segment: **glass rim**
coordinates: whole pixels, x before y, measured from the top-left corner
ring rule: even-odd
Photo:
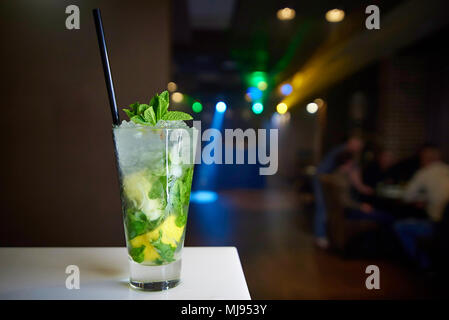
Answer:
[[[126,127],[120,127],[120,125],[113,125],[112,128],[112,130],[152,130],[160,131],[165,130],[188,130],[186,131],[193,130],[198,130],[197,128],[193,127],[189,127],[185,128],[181,127],[177,128],[158,128],[150,126]]]

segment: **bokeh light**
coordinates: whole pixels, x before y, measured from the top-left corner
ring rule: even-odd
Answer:
[[[292,81],[292,85],[297,88],[298,87],[302,86],[305,81],[305,78],[303,74],[298,72],[293,77]]]
[[[177,90],[177,84],[174,82],[169,82],[167,85],[167,87],[168,91],[173,92]]]
[[[295,10],[290,8],[285,8],[277,11],[277,17],[278,19],[283,21],[290,20],[294,18],[296,14]]]
[[[318,107],[317,103],[313,102],[312,102],[308,104],[307,103],[306,109],[308,113],[312,114],[316,113],[319,107]]]
[[[285,95],[286,96],[290,94],[293,90],[292,85],[288,83],[284,84],[280,87],[280,90],[281,94]]]
[[[285,126],[290,122],[291,116],[289,112],[284,113],[286,114],[273,113],[271,120],[274,126],[279,128]]]
[[[182,93],[178,92],[174,92],[172,95],[172,100],[176,103],[182,102],[182,101],[184,97]]]
[[[197,191],[192,191],[190,197],[190,201],[194,203],[208,203],[216,201],[218,199],[218,195],[216,192],[209,190],[199,190]]]
[[[314,101],[318,106],[320,108],[325,105],[323,104],[325,103],[323,99],[319,98],[315,99]]]
[[[327,11],[325,17],[328,22],[339,22],[343,20],[345,16],[345,12],[343,10],[339,9],[334,9]]]
[[[287,112],[288,108],[286,104],[284,103],[279,103],[276,107],[277,112],[280,114],[285,114]]]
[[[227,106],[225,102],[221,101],[217,102],[216,106],[216,110],[217,112],[222,113],[226,111]]]
[[[265,85],[268,85],[267,80],[267,73],[263,71],[255,71],[251,73],[248,76],[247,80],[248,86],[255,87],[259,87],[257,86],[261,85],[263,88],[264,84],[260,84],[261,83],[265,83]],[[261,90],[263,89],[258,88]]]
[[[259,103],[254,103],[252,106],[252,110],[255,114],[259,114],[263,112],[264,106],[263,108],[263,104],[258,102]]]
[[[261,81],[257,84],[257,88],[262,91],[266,90],[268,86],[267,82],[265,81]]]
[[[195,101],[192,105],[192,110],[197,113],[201,112],[203,108],[202,104],[198,101]]]
[[[252,100],[257,100],[262,98],[263,94],[261,90],[255,87],[249,87],[247,93],[251,99]]]

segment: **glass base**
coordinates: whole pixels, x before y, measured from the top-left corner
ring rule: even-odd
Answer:
[[[179,279],[175,280],[171,280],[156,282],[145,283],[141,282],[137,282],[130,280],[129,285],[134,289],[145,291],[160,291],[169,289],[174,287],[178,285],[180,281]]]
[[[148,265],[140,264],[130,260],[130,280],[129,282],[132,288],[148,291],[160,291],[175,287],[180,282],[181,264],[181,258],[171,263],[164,265]]]

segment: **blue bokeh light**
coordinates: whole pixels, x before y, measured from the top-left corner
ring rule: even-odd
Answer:
[[[207,203],[214,202],[218,199],[218,195],[216,192],[208,190],[199,190],[197,191],[192,191],[190,197],[190,201],[193,203]]]
[[[219,101],[216,105],[216,111],[222,113],[224,113],[225,112],[227,107],[226,103],[222,102],[224,101]]]
[[[280,89],[281,93],[286,96],[290,94],[291,93],[293,89],[291,85],[287,83],[287,84],[282,85]]]
[[[262,98],[263,94],[263,92],[259,89],[255,87],[249,87],[247,93],[250,97],[253,100],[257,100]]]

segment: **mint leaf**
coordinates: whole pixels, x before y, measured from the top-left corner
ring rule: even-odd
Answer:
[[[187,219],[187,210],[190,198],[191,187],[193,174],[193,168],[191,167],[186,169],[185,170],[183,176],[179,179],[175,180],[173,184],[170,189],[170,209],[172,213],[176,215],[175,224],[179,227],[185,226]]]
[[[137,114],[137,108],[139,104],[137,101],[136,103],[128,105],[128,109],[122,109],[128,116],[130,119]]]
[[[176,226],[178,227],[182,227],[186,224],[187,220],[187,214],[186,214],[183,212],[182,214],[178,215],[175,221]]]
[[[126,213],[126,227],[128,235],[128,240],[131,240],[138,236],[146,233],[155,229],[164,221],[165,217],[166,216],[162,215],[156,220],[149,221],[146,215],[142,211],[129,208]]]
[[[150,106],[149,108],[144,111],[144,117],[145,121],[149,122],[153,125],[155,125],[157,122],[155,113],[153,109],[154,108]]]
[[[162,235],[162,231],[159,231],[159,238],[156,240],[151,241],[151,243],[160,256],[160,260],[161,260],[166,263],[169,263],[174,261],[174,253],[176,249],[176,247],[174,247],[169,244],[164,243],[161,241]]]
[[[148,197],[151,199],[156,199],[160,198],[161,195],[164,191],[162,185],[159,181],[156,181],[152,186],[152,187],[149,193],[148,192]]]
[[[136,123],[144,125],[149,125],[149,123],[145,122],[145,121],[140,115],[136,115],[132,117],[131,116],[130,120]]]
[[[192,120],[193,118],[192,116],[186,113],[178,111],[169,111],[160,119],[169,121],[184,120]]]
[[[153,107],[155,111],[156,109],[157,111],[159,100],[159,96],[160,95],[156,94],[151,98],[149,105]]]
[[[183,185],[181,197],[183,204],[188,205],[189,203],[191,190],[193,175],[193,167],[187,169],[182,181],[183,181]]]
[[[129,105],[130,109],[135,113],[133,114],[137,114],[137,107],[138,107],[140,103],[138,101],[134,103]]]
[[[166,200],[165,183],[166,178],[164,175],[154,182],[149,193],[148,192],[148,197],[151,199],[160,199],[164,205],[165,207]]]
[[[177,180],[173,186],[172,197],[172,207],[175,212],[177,216],[175,222],[175,223],[179,228],[185,225],[187,221],[187,210],[190,198],[191,187],[193,174],[193,168],[188,168],[184,174],[181,180]]]
[[[128,235],[128,239],[130,240],[134,238],[147,232],[149,222],[146,215],[142,212],[137,210],[138,211],[133,211],[132,209],[128,209],[127,211],[126,218],[126,224]]]
[[[164,117],[168,110],[169,104],[169,95],[168,91],[165,91],[160,94],[158,99],[159,101],[157,109],[157,119],[158,121],[162,119]]]
[[[123,109],[130,119],[132,121],[138,124],[155,126],[159,120],[173,121],[180,120],[193,120],[192,116],[186,113],[178,111],[168,111],[169,105],[169,95],[168,91],[163,91],[160,95],[156,94],[150,100],[149,104],[141,104],[138,102],[129,105],[128,109]]]
[[[130,255],[135,262],[140,263],[144,261],[144,251],[146,247],[145,245],[140,246],[142,247],[133,248],[129,251]]]
[[[169,94],[167,90],[163,91],[159,96],[159,101],[161,101],[161,99],[165,101],[167,104],[169,101]]]
[[[137,115],[137,109],[140,104],[141,103],[137,102],[136,103],[129,105],[129,107],[135,115],[136,113]]]
[[[184,209],[183,201],[182,200],[182,196],[185,192],[183,184],[181,180],[176,180],[172,187],[170,191],[170,195],[171,211],[178,217],[183,215],[186,213]]]
[[[123,110],[127,115],[130,119],[131,118],[136,115],[134,113],[132,110],[124,109]]]
[[[150,106],[147,104],[140,104],[137,109],[137,114],[138,114],[142,116],[143,116],[143,115],[146,109],[147,110]]]

